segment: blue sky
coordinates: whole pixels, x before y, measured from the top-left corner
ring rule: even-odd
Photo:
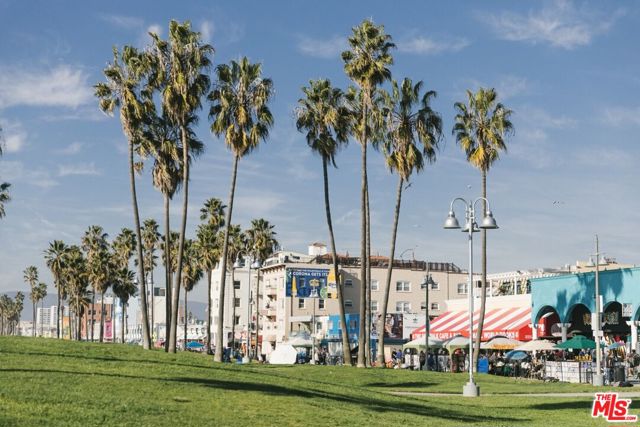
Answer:
[[[279,240],[285,248],[304,251],[309,241],[326,241],[320,159],[310,153],[303,136],[295,130],[293,113],[302,87],[311,78],[327,78],[344,89],[348,84],[340,57],[351,28],[369,16],[384,26],[395,42],[393,77],[421,80],[439,95],[432,105],[444,118],[445,138],[436,163],[415,178],[404,196],[397,248],[419,258],[467,265],[466,242],[463,235],[441,229],[451,198],[480,194],[480,172],[469,166],[451,134],[455,101],[464,100],[466,88],[495,87],[502,101],[514,111],[515,134],[507,141],[509,150],[488,174],[489,197],[500,229],[489,234],[489,272],[568,264],[593,253],[593,234],[600,234],[602,251],[622,262],[637,263],[640,258],[635,219],[640,208],[637,195],[640,115],[640,62],[637,53],[640,6],[632,2],[402,2],[402,6],[388,1],[346,2],[148,2],[24,2],[0,0],[0,117],[5,155],[0,161],[0,180],[12,182],[12,200],[0,225],[0,292],[23,288],[22,271],[29,264],[38,266],[44,280],[52,284],[41,254],[53,238],[76,244],[87,226],[100,223],[112,237],[124,226],[132,227],[125,140],[118,119],[100,114],[91,86],[100,80],[113,45],[146,46],[148,30],[166,36],[169,19],[189,20],[215,48],[214,65],[244,56],[263,63],[264,74],[274,79],[276,94],[271,107],[276,121],[268,142],[240,163],[233,222],[247,226],[252,218],[263,217],[276,224]],[[337,158],[339,169],[331,172],[333,211],[339,249],[356,255],[359,243],[359,146],[352,142]],[[222,141],[211,135],[204,112],[197,133],[206,145],[206,153],[193,166],[188,230],[198,225],[197,211],[206,197],[228,198],[231,158]],[[397,178],[386,171],[381,154],[370,155],[373,253],[387,254]],[[162,219],[162,199],[145,173],[138,180],[141,216]],[[177,196],[172,219],[177,226],[180,200]],[[195,299],[204,297],[202,283]]]

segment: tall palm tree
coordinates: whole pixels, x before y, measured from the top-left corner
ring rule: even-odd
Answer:
[[[336,167],[335,158],[338,150],[347,143],[350,129],[349,111],[345,106],[343,93],[340,89],[331,87],[330,80],[322,80],[310,81],[310,86],[301,88],[306,97],[299,99],[296,126],[299,131],[306,131],[306,140],[310,148],[321,157],[323,170],[324,195],[325,209],[332,254],[333,266],[337,288],[341,330],[345,331],[342,335],[342,344],[345,363],[351,364],[349,337],[347,331],[346,317],[343,300],[343,286],[341,281],[330,207],[328,172],[328,164]]]
[[[82,248],[85,252],[87,257],[88,274],[88,278],[92,288],[91,305],[91,310],[89,314],[91,317],[90,323],[91,333],[91,341],[94,341],[95,305],[95,295],[102,284],[108,280],[108,259],[105,260],[103,253],[107,251],[107,235],[101,226],[93,225],[88,228],[81,240]]]
[[[35,337],[36,336],[35,329],[36,315],[37,295],[38,277],[38,271],[36,267],[32,265],[26,268],[23,273],[23,277],[25,281],[30,287],[30,298],[32,302],[33,312],[33,325],[32,336]]]
[[[55,240],[49,244],[49,248],[44,253],[47,266],[51,271],[54,279],[54,285],[57,290],[57,311],[56,334],[56,338],[60,338],[62,322],[61,307],[62,299],[65,293],[64,286],[63,272],[65,268],[65,255],[68,250],[68,246],[63,241]]]
[[[182,284],[185,290],[184,299],[184,349],[186,349],[187,339],[188,313],[188,294],[203,277],[203,272],[200,261],[197,247],[191,239],[188,239],[185,243],[185,262],[183,267]]]
[[[46,283],[42,282],[41,282],[36,286],[35,291],[36,296],[35,299],[35,303],[41,302],[41,309],[43,309],[43,301],[47,294],[47,287]],[[42,338],[43,334],[43,326],[42,317],[41,315],[40,330],[40,335]],[[34,328],[36,327],[35,323],[36,319],[34,317]]]
[[[206,343],[207,353],[211,355],[211,305],[212,297],[211,293],[212,279],[212,271],[220,260],[222,248],[220,239],[218,239],[218,232],[224,225],[224,209],[227,207],[223,205],[222,201],[216,198],[211,198],[206,200],[200,211],[200,219],[206,222],[199,225],[197,231],[197,238],[196,245],[199,255],[201,266],[206,272],[207,288],[207,324]]]
[[[251,227],[247,232],[247,247],[250,255],[261,265],[276,251],[279,244],[275,236],[274,225],[270,224],[267,220],[261,218],[252,220]],[[257,278],[255,290],[255,317],[256,321],[255,326],[255,335],[256,349],[255,356],[257,360],[260,354],[259,349],[259,328],[260,286],[260,270],[258,269],[257,274]]]
[[[261,141],[265,141],[268,137],[269,129],[273,124],[273,118],[268,106],[270,100],[273,94],[273,84],[270,78],[262,78],[262,67],[260,63],[252,64],[244,56],[239,62],[233,61],[228,65],[224,63],[216,68],[217,84],[209,96],[212,103],[209,116],[212,120],[211,131],[217,136],[224,136],[226,145],[233,152],[233,163],[225,232],[222,255],[219,300],[223,301],[226,283],[226,274],[228,261],[229,231],[231,223],[238,165],[239,160],[257,148]],[[222,322],[219,320],[217,327],[215,361],[222,362]],[[224,312],[224,305],[219,303],[218,318],[223,320]]]
[[[88,285],[87,263],[79,246],[72,245],[66,254],[64,276],[68,289],[70,307],[73,311],[75,315],[75,335],[77,340],[81,340],[81,335],[82,317],[84,310],[90,302],[87,295]]]
[[[467,90],[467,104],[460,102],[455,103],[456,114],[454,126],[452,132],[455,136],[457,142],[466,154],[469,163],[480,170],[482,178],[482,197],[486,198],[486,187],[487,173],[494,162],[499,158],[500,152],[506,151],[505,137],[512,133],[513,129],[510,117],[513,112],[497,101],[497,93],[493,88],[489,89],[481,88],[475,93]],[[481,337],[484,324],[486,301],[487,247],[486,230],[482,229],[482,273],[481,304],[473,360],[474,370],[477,365]],[[486,203],[484,203],[483,212],[487,211]]]
[[[410,179],[414,171],[419,172],[423,169],[425,164],[435,161],[436,151],[442,136],[442,121],[440,117],[431,107],[430,102],[437,94],[433,91],[428,91],[421,96],[423,84],[421,80],[415,84],[406,77],[399,86],[395,80],[392,84],[393,89],[386,115],[387,138],[385,142],[385,155],[387,165],[391,171],[398,174],[398,182],[388,268],[378,327],[379,335],[379,350],[377,356],[378,367],[385,367],[384,352],[384,328],[390,291],[397,232],[402,196],[403,187]]]
[[[376,88],[391,78],[391,73],[388,67],[394,63],[390,51],[395,46],[391,41],[391,36],[386,34],[382,25],[376,26],[372,21],[367,19],[358,26],[352,29],[353,35],[348,39],[350,50],[342,52],[342,58],[345,64],[344,68],[347,75],[360,88],[360,117],[356,118],[355,135],[362,147],[361,161],[362,167],[361,190],[361,276],[359,345],[357,367],[365,367],[369,356],[365,353],[365,341],[368,337],[366,333],[365,320],[367,309],[366,293],[369,286],[367,278],[368,250],[367,228],[368,218],[366,205],[368,198],[367,158],[367,145],[370,138],[368,125],[369,109],[372,105],[372,97]]]
[[[114,267],[113,257],[109,250],[108,246],[100,249],[89,264],[89,274],[90,282],[95,284],[92,300],[92,308],[91,339],[93,342],[95,310],[94,300],[96,291],[101,293],[100,304],[101,308],[100,313],[100,325],[99,342],[104,342],[105,318],[105,294],[113,283]]]
[[[164,251],[170,255],[170,243],[168,239],[170,235],[170,202],[175,194],[180,188],[183,174],[182,161],[182,147],[180,129],[165,113],[159,116],[153,111],[148,111],[143,138],[143,142],[140,146],[139,153],[142,157],[152,156],[153,160],[153,166],[151,171],[153,186],[163,194],[164,204],[164,226],[165,230]],[[166,314],[165,323],[168,329],[171,322],[171,283],[172,275],[169,269],[165,268],[165,292]],[[195,136],[190,126],[186,128],[188,134],[189,154],[189,161],[203,152],[203,144]],[[165,352],[169,347],[168,339],[165,343]],[[189,119],[194,122],[194,116]]]
[[[148,316],[144,267],[140,221],[135,180],[136,161],[134,163],[134,152],[142,138],[141,134],[145,111],[149,109],[149,102],[144,102],[148,95],[143,97],[141,86],[143,79],[149,70],[149,62],[145,54],[130,46],[125,46],[121,55],[117,48],[113,49],[113,63],[109,64],[104,70],[106,81],[95,85],[95,94],[99,99],[99,104],[102,111],[111,116],[116,108],[120,108],[120,118],[123,131],[128,141],[129,174],[137,248],[138,262],[138,275],[140,279],[140,291],[143,331],[143,348],[149,349],[151,345]]]
[[[151,286],[149,291],[150,301],[150,320],[152,340],[154,333],[154,313],[155,309],[154,298],[154,279],[153,272],[157,264],[157,257],[155,254],[156,248],[160,239],[159,227],[157,223],[154,219],[147,219],[143,222],[142,233],[142,237],[144,252],[145,271],[147,275],[146,279]]]
[[[162,107],[168,118],[179,127],[182,144],[182,173],[183,205],[178,258],[178,266],[172,293],[172,315],[169,340],[169,351],[175,353],[178,314],[179,292],[181,280],[188,205],[189,155],[189,146],[188,141],[192,134],[190,127],[196,118],[195,113],[202,107],[201,99],[209,92],[210,80],[205,71],[211,66],[210,56],[213,52],[213,47],[203,42],[200,33],[192,31],[190,21],[182,23],[172,20],[169,25],[169,41],[163,41],[156,34],[152,34],[154,70],[152,74],[152,85],[161,91]]]
[[[230,347],[233,348],[235,347],[236,306],[235,301],[236,297],[235,280],[235,263],[242,264],[242,258],[246,255],[247,245],[247,239],[245,233],[243,233],[239,225],[232,225],[227,227],[229,239],[228,250],[227,268],[230,272],[230,279],[232,286],[231,305],[232,309],[231,332],[231,342]],[[224,305],[225,300],[223,295],[218,305]],[[225,319],[221,317],[219,323],[223,323]],[[216,344],[216,355],[219,347]],[[221,240],[226,232],[222,236],[218,236]]]
[[[130,298],[136,295],[137,290],[135,284],[135,273],[126,267],[117,270],[113,284],[113,292],[118,298],[121,304],[121,320],[120,324],[121,330],[121,343],[125,342],[126,308]],[[114,342],[116,341],[114,331]]]

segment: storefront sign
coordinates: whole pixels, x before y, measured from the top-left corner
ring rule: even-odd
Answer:
[[[335,283],[328,283],[329,269],[295,269],[286,269],[286,296],[290,297],[305,298],[313,298],[332,299],[337,298],[337,288]]]

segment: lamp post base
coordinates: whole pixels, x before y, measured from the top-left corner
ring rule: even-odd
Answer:
[[[604,378],[602,374],[596,374],[594,375],[593,376],[593,386],[603,386],[604,384]]]
[[[480,394],[480,388],[474,382],[468,381],[463,388],[463,396],[466,397],[478,397]]]

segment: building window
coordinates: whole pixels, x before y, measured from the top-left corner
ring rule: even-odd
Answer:
[[[350,320],[349,323],[349,329],[351,329],[352,330],[357,328],[358,327],[357,322],[356,320]],[[346,304],[346,301],[345,302]]]
[[[426,302],[422,301],[420,305],[421,310],[425,310],[427,305]]]
[[[319,299],[318,300],[318,308],[322,310],[323,309],[325,309],[325,300],[321,298]]]
[[[402,301],[398,301],[400,302],[396,302],[396,312],[399,313],[409,313],[411,310],[411,306],[410,302]]]
[[[240,298],[235,298],[234,301],[234,305],[236,308],[240,307]]]
[[[304,309],[305,307],[305,299],[301,299],[303,298],[299,299],[298,300],[298,308],[300,309]]]
[[[437,310],[441,309],[439,307],[439,303],[435,302],[433,303],[431,303],[431,305],[430,309],[433,310]]]
[[[166,288],[154,287],[154,296],[157,297],[165,297],[166,295]]]
[[[372,280],[371,283],[371,290],[374,291],[378,291],[379,289],[379,284],[378,280]]]
[[[345,300],[344,303],[345,307],[353,307],[353,301],[351,300]]]
[[[239,290],[237,289],[241,289],[241,282],[236,280],[234,280],[234,289]]]
[[[466,283],[459,283],[457,286],[457,293],[460,295],[464,295],[468,294],[468,284]]]
[[[322,323],[320,322],[316,322],[316,331],[321,331],[322,329]]]
[[[235,316],[235,323],[233,324],[238,325],[240,324],[240,316]]]
[[[346,279],[344,283],[344,286],[347,287],[351,287],[353,286],[353,282],[352,279]]]
[[[373,313],[377,313],[378,311],[378,301],[371,300],[371,312]]]
[[[397,281],[396,284],[396,291],[399,292],[410,292],[411,290],[411,286],[410,282],[406,281]]]
[[[439,283],[433,282],[432,284],[431,282],[430,289],[433,290],[440,290],[440,286]]]

